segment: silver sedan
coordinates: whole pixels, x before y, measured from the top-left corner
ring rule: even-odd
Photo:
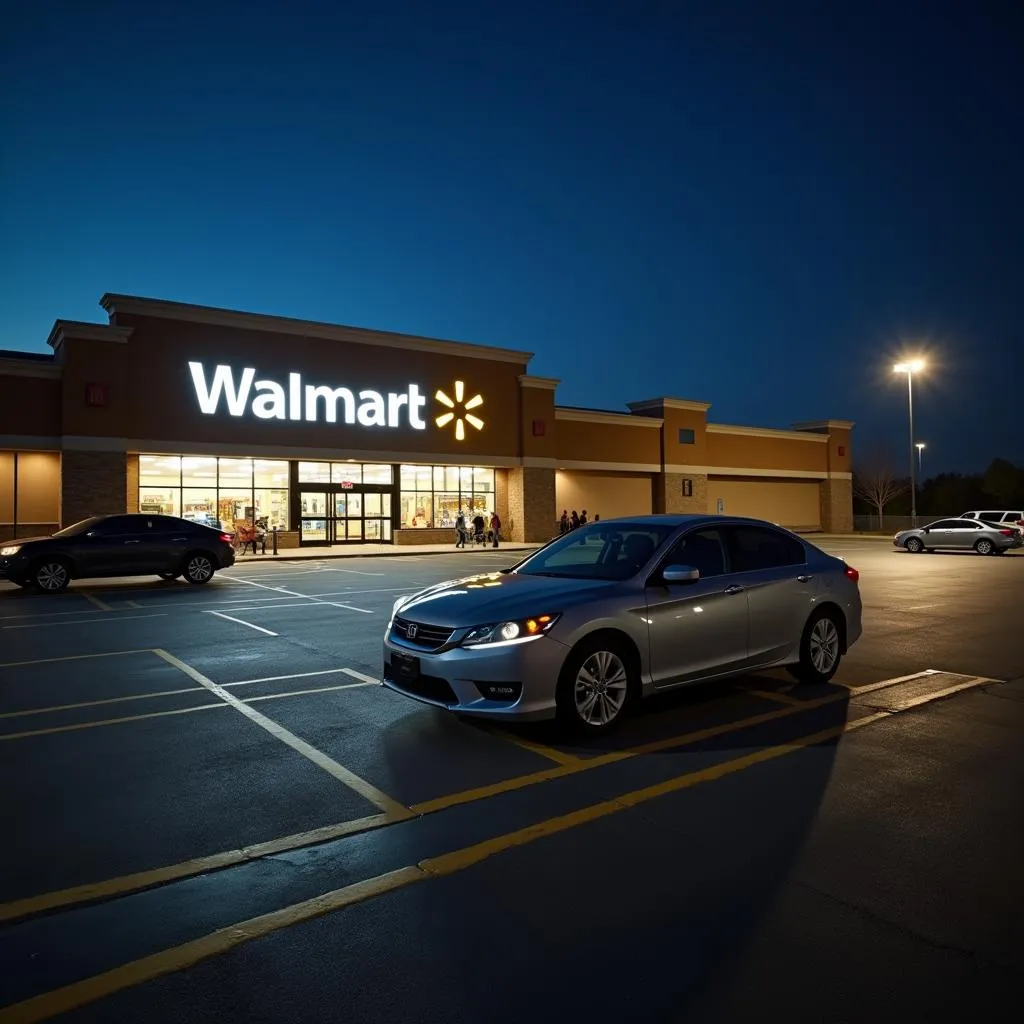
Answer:
[[[612,728],[636,700],[662,690],[784,665],[801,681],[821,684],[832,678],[848,648],[861,636],[861,606],[857,570],[796,535],[761,520],[702,515],[658,515],[596,522],[559,537],[507,570],[444,582],[396,601],[383,641],[383,685],[405,696],[465,715],[522,720],[555,718],[590,733]]]
[[[993,524],[970,518],[951,518],[934,522],[925,526],[898,532],[893,539],[894,545],[911,553],[931,552],[938,549],[973,551],[983,555],[1001,554],[1024,543],[1021,532],[1012,525]]]

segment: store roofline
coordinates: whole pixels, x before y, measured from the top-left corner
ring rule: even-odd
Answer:
[[[526,366],[535,354],[531,352],[493,347],[474,343],[460,342],[295,318],[113,293],[104,293],[99,303],[113,321],[118,313],[291,335],[459,356],[474,354],[480,359],[516,363]]]

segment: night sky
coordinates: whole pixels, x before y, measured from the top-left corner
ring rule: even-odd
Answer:
[[[924,354],[931,364],[914,389],[925,471],[982,469],[996,454],[1024,464],[1018,404],[1024,375],[1024,2],[973,3],[559,2],[165,2],[2,1],[0,148],[0,347],[42,351],[54,318],[104,320],[98,297],[108,290],[536,351],[530,372],[562,378],[559,403],[613,409],[660,394],[709,401],[714,422],[787,427],[794,421],[827,417],[855,419],[860,451],[887,445],[899,468],[907,462],[906,386],[890,369],[902,354]]]

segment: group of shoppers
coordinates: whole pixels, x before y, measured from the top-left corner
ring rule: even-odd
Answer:
[[[501,521],[496,511],[492,512],[488,521],[480,511],[476,513],[468,527],[464,511],[460,508],[455,524],[457,536],[456,548],[464,548],[468,539],[480,544],[489,544],[496,549],[499,545]]]
[[[563,510],[559,522],[559,532],[563,535],[587,524],[588,520],[588,515],[585,508],[580,514],[574,509],[570,514],[567,510]],[[595,514],[594,521],[599,521],[600,516]]]

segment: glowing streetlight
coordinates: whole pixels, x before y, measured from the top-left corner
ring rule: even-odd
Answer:
[[[918,442],[915,444],[918,454],[918,475],[920,480],[922,474],[922,453],[926,446],[926,444],[922,442]]]
[[[916,526],[916,485],[914,451],[916,446],[913,417],[913,406],[912,383],[914,374],[922,371],[926,367],[923,359],[913,359],[898,363],[893,367],[894,373],[906,373],[908,384],[908,402],[909,424],[911,484],[912,505],[911,510],[912,525]],[[917,455],[920,461],[920,448]]]

